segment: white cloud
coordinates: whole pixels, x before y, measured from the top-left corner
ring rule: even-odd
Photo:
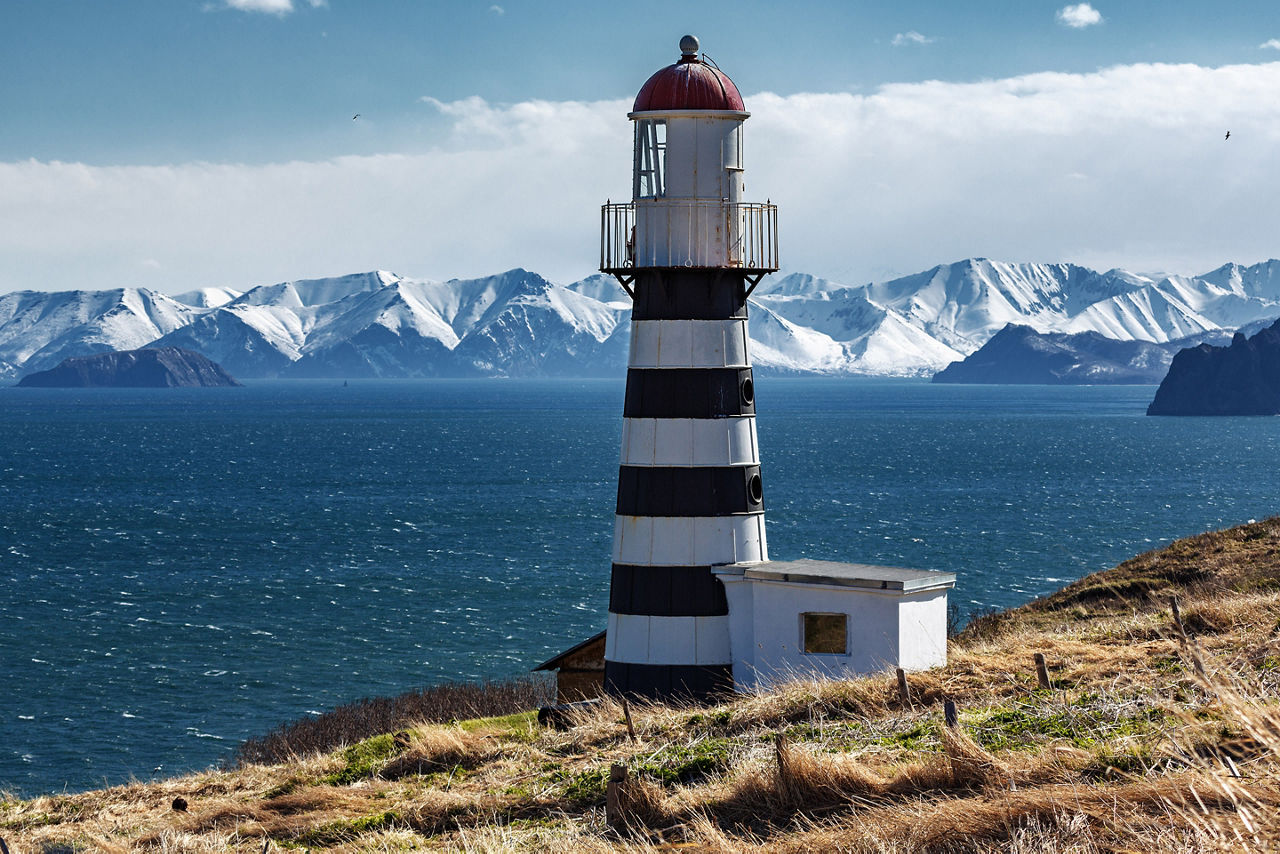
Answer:
[[[505,15],[505,10],[502,6],[494,4],[489,7],[489,11],[493,14],[499,16]]]
[[[909,45],[922,45],[932,43],[936,39],[927,37],[916,31],[907,31],[909,32],[896,34],[890,42],[895,47],[899,47]]]
[[[1273,38],[1259,45],[1259,49],[1265,49],[1280,50],[1280,39]]]
[[[1060,24],[1072,28],[1082,28],[1101,23],[1103,19],[1100,13],[1088,2],[1065,6],[1056,13],[1056,19]]]
[[[1198,273],[1230,260],[1252,262],[1278,254],[1273,225],[1280,217],[1280,167],[1272,155],[1280,140],[1280,62],[1208,68],[1192,65],[1129,65],[1086,74],[1044,73],[972,83],[926,82],[883,86],[871,94],[748,94],[746,198],[779,203],[783,264],[851,283],[884,279],[970,256]],[[32,160],[0,164],[0,290],[84,288],[142,284],[173,292],[209,285],[247,286],[299,277],[385,268],[420,277],[475,276],[521,265],[566,282],[596,267],[600,203],[629,198],[632,144],[627,101],[494,103],[473,99],[426,102],[448,126],[430,150],[261,165],[194,163],[165,166],[101,166]],[[139,258],[162,259],[163,270],[142,268]]]
[[[228,7],[236,10],[252,12],[267,13],[282,16],[289,14],[294,10],[292,0],[225,0]]]

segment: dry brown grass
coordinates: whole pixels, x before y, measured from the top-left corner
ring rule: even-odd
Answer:
[[[1083,580],[1041,602],[978,621],[953,642],[948,667],[911,676],[912,702],[903,705],[888,674],[852,682],[800,681],[714,707],[632,706],[636,739],[629,738],[617,703],[581,710],[567,731],[538,731],[520,716],[466,723],[400,722],[384,736],[282,762],[71,795],[0,800],[0,834],[14,851],[260,851],[276,850],[509,852],[513,851],[916,852],[1268,851],[1280,848],[1280,521],[1270,521],[1184,540]],[[605,823],[605,775],[615,761],[627,765],[631,775],[620,793],[626,819],[612,828]],[[1030,654],[1046,654],[1055,688],[1038,690]],[[958,702],[961,726],[954,731],[941,724],[943,700]],[[1168,596],[1178,595],[1187,639],[1172,622]],[[186,812],[171,808],[176,796],[189,802]]]
[[[294,757],[333,749],[379,734],[402,729],[414,721],[441,723],[456,720],[511,714],[554,701],[555,685],[542,673],[477,683],[452,682],[406,692],[393,697],[363,698],[340,706],[319,716],[303,718],[280,726],[262,737],[246,740],[237,750],[237,759],[241,764],[285,761]]]

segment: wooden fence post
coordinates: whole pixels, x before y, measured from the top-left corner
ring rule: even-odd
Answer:
[[[776,733],[775,738],[775,758],[777,766],[778,782],[778,793],[785,803],[794,803],[795,797],[792,764],[788,746],[788,740],[784,733]]]
[[[909,687],[905,671],[901,668],[897,668],[896,672],[898,692],[900,701],[903,705],[909,708],[912,706],[911,701]]]
[[[637,739],[631,715],[629,709],[629,705],[625,695],[621,699],[621,704],[624,716],[625,723],[630,741],[634,743]]]
[[[611,826],[618,827],[626,824],[626,807],[623,789],[626,783],[628,774],[627,767],[620,763],[614,763],[610,769],[606,792],[606,822]]]
[[[1038,685],[1040,689],[1051,690],[1053,686],[1049,676],[1045,657],[1043,653],[1037,652],[1033,658],[1035,664],[1037,675]]]

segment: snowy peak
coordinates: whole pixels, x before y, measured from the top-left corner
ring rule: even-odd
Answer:
[[[795,372],[814,371],[825,373],[911,376],[928,374],[963,355],[931,337],[895,311],[876,304],[868,298],[865,289],[814,290],[811,296],[787,296],[768,294],[752,299],[755,306],[749,322],[754,356],[762,367]]]
[[[215,308],[226,304],[241,296],[242,292],[226,288],[214,287],[207,287],[186,292],[175,296],[174,299],[181,303],[196,308]]]
[[[168,296],[144,289],[124,288],[105,291],[77,291],[50,293],[23,291],[0,296],[0,359],[27,370],[41,370],[52,367],[70,356],[94,354],[107,351],[136,349],[190,322],[196,311]]]
[[[1187,303],[1163,290],[1152,287],[1132,292],[1093,304],[1070,320],[1066,332],[1096,331],[1109,338],[1120,340],[1138,340],[1154,342],[1165,342],[1217,329],[1217,325],[1191,308]]]
[[[813,296],[849,287],[830,280],[803,273],[791,273],[780,277],[770,277],[760,282],[754,293],[761,296],[767,295],[782,296]]]
[[[1255,298],[1275,302],[1280,301],[1280,260],[1272,259],[1246,267],[1232,262],[1197,278],[1228,292],[1244,297]]]
[[[298,280],[290,283],[304,306],[316,306],[334,302],[355,294],[374,292],[401,279],[396,274],[381,270],[328,278]]]
[[[1048,317],[1073,314],[1094,302],[1143,287],[1150,283],[1148,279],[1119,271],[1104,274],[1071,264],[1020,264],[977,258],[939,266],[923,273],[868,288],[873,298],[906,314],[939,324],[944,328],[966,335],[986,326],[989,318],[996,316]]]
[[[1015,265],[978,258],[939,266],[923,273],[867,288],[868,296],[877,303],[893,309],[922,327],[933,337],[956,349],[965,350],[977,336],[985,338],[1009,322],[1031,320],[1046,326],[1046,316],[1064,312],[1066,304],[1061,285],[1063,268],[1058,265]]]
[[[229,307],[252,306],[277,306],[292,310],[300,309],[305,305],[291,282],[270,285],[258,286],[243,294],[230,303]]]
[[[306,345],[306,352],[317,352],[367,332],[370,328],[376,326],[394,335],[412,334],[420,338],[438,341],[445,349],[454,349],[460,338],[431,302],[437,285],[397,278],[378,290],[367,293],[356,293],[331,305],[321,316],[315,333]]]
[[[554,313],[564,322],[602,342],[612,334],[617,324],[621,311],[616,305],[603,303],[596,299],[559,287],[553,286],[540,295],[526,295],[512,300],[533,307],[544,307]]]
[[[510,301],[517,298],[542,296],[554,285],[540,276],[519,267],[494,276],[465,280],[453,279],[432,290],[437,295],[435,307],[461,337],[487,322]]]
[[[567,290],[586,296],[605,304],[619,304],[626,309],[630,307],[630,298],[612,275],[596,273],[581,280],[565,286]]]

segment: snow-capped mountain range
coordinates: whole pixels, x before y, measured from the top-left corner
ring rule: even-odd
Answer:
[[[237,377],[574,376],[618,375],[627,362],[629,299],[610,277],[595,275],[568,285],[554,284],[532,272],[518,269],[485,278],[440,282],[417,280],[382,271],[259,286],[245,292],[212,287],[171,297],[142,288],[47,293],[23,291],[0,296],[0,379],[9,380],[57,365],[63,358],[152,345],[185,347],[215,360]],[[751,296],[752,361],[761,371],[858,375],[928,375],[973,352],[1010,322],[1042,332],[1097,332],[1111,339],[1164,342],[1234,329],[1256,321],[1280,317],[1280,260],[1246,267],[1231,263],[1200,276],[1142,275],[1115,269],[1104,273],[1073,265],[1023,264],[972,258],[887,282],[851,286],[800,273],[766,278]]]

